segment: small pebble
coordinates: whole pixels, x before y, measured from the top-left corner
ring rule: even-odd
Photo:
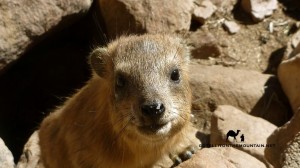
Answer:
[[[240,26],[236,23],[233,21],[224,21],[223,25],[226,30],[231,34],[235,34],[236,33],[240,30]]]

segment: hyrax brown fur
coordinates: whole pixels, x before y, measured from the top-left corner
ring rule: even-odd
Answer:
[[[195,130],[190,123],[191,103],[191,93],[189,85],[188,67],[189,61],[189,53],[181,39],[175,36],[160,34],[122,37],[112,42],[105,48],[95,48],[90,57],[90,64],[93,70],[93,76],[82,89],[67,101],[63,106],[52,113],[42,122],[39,133],[42,159],[46,168],[113,168],[170,167],[171,158],[177,162],[190,156],[189,150],[200,145],[195,136]]]

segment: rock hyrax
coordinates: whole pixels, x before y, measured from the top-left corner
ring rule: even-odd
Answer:
[[[82,89],[68,100],[63,106],[52,113],[42,122],[39,133],[42,159],[46,168],[56,168],[60,167],[67,168],[112,168],[171,167],[171,158],[177,162],[190,156],[189,149],[199,146],[199,141],[195,136],[195,130],[189,120],[191,111],[191,94],[188,75],[189,53],[181,39],[175,36],[162,34],[121,37],[104,48],[97,48],[91,53],[90,64],[93,71],[93,76]]]

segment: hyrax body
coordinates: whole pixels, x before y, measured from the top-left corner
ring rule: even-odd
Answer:
[[[189,153],[185,151],[199,145],[199,141],[195,137],[196,132],[189,121],[191,110],[191,94],[188,75],[189,53],[179,37],[167,35],[143,35],[137,36],[122,37],[112,42],[105,48],[95,48],[90,57],[90,63],[93,70],[93,76],[82,89],[67,101],[63,106],[52,113],[42,122],[39,133],[42,159],[46,168],[113,168],[170,167],[171,159],[180,160],[180,156],[187,157]]]

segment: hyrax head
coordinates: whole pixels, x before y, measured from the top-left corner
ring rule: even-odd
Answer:
[[[93,69],[99,77],[109,84],[112,88],[110,93],[114,112],[110,114],[110,118],[115,131],[124,133],[133,138],[137,136],[141,136],[147,139],[153,140],[157,138],[163,139],[171,136],[177,133],[189,120],[191,101],[191,95],[188,80],[188,73],[189,53],[187,49],[180,38],[168,35],[144,35],[136,36],[122,37],[108,45],[108,47],[95,49],[91,56],[90,62]]]

